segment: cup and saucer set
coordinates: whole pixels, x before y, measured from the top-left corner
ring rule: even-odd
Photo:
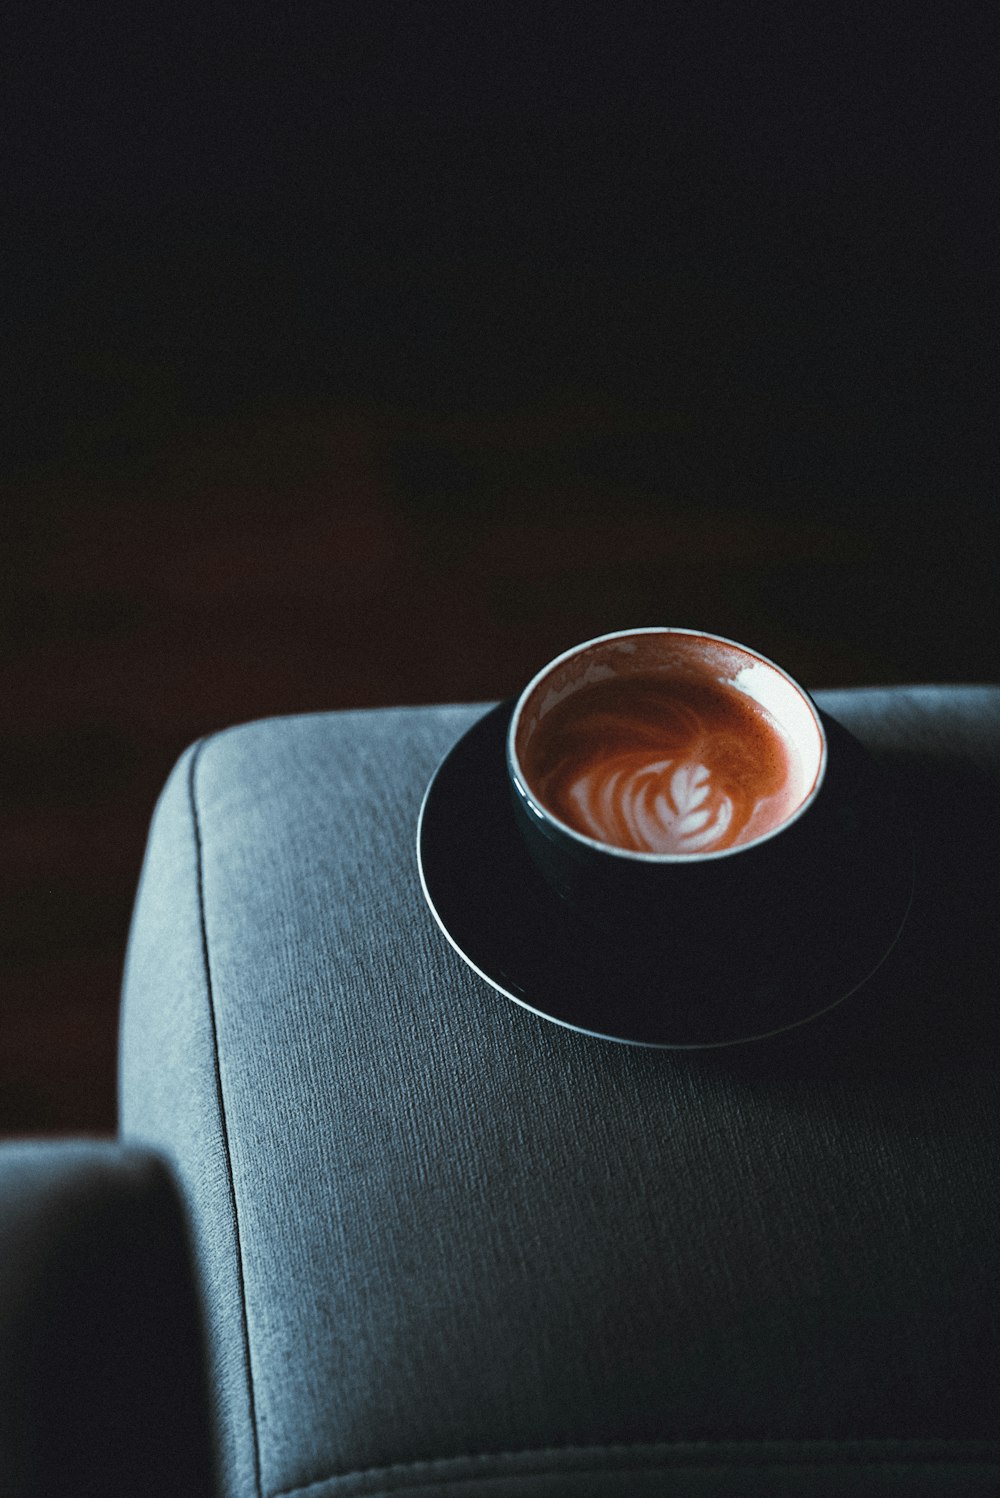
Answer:
[[[438,927],[469,967],[501,994],[550,1021],[605,1040],[665,1049],[718,1047],[763,1039],[815,1019],[857,992],[885,961],[906,924],[914,887],[913,843],[889,778],[857,740],[776,664],[746,646],[700,630],[649,628],[609,633],[566,652],[544,667],[517,698],[487,711],[447,753],[425,790],[417,831],[418,866],[424,895]]]

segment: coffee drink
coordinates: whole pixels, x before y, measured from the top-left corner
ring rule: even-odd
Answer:
[[[690,630],[648,630],[603,637],[561,657],[529,686],[516,709],[509,750],[516,785],[535,807],[535,816],[578,837],[627,854],[673,858],[718,856],[769,837],[795,816],[815,790],[822,775],[825,747],[820,722],[806,695],[774,664],[734,643]]]
[[[554,708],[533,736],[524,756],[524,772],[545,809],[579,833],[617,847],[644,853],[690,854],[726,849],[756,839],[783,823],[801,800],[802,771],[797,750],[767,711],[733,686],[691,673],[654,675],[614,679],[587,685]]]

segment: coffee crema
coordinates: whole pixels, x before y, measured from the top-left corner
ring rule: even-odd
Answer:
[[[616,677],[584,685],[547,710],[518,749],[528,786],[549,812],[582,835],[630,852],[676,855],[715,853],[756,840],[780,826],[796,809],[803,797],[803,779],[797,751],[767,710],[733,685],[692,671]]]

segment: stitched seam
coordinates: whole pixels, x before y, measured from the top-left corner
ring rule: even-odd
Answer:
[[[261,1470],[254,1384],[247,1314],[242,1236],[232,1164],[231,1148],[221,1073],[218,1032],[205,909],[203,845],[196,790],[196,772],[201,753],[210,740],[206,737],[198,743],[192,756],[189,774],[189,795],[196,849],[197,889],[202,953],[212,1039],[214,1075],[232,1220],[237,1250],[237,1268],[242,1337],[252,1440],[254,1483],[258,1498],[262,1498]]]
[[[620,1453],[635,1458],[646,1451],[648,1460],[634,1460],[626,1470],[652,1469],[666,1460],[677,1467],[676,1456],[685,1455],[700,1465],[737,1465],[741,1451],[756,1452],[769,1445],[776,1447],[767,1462],[752,1465],[829,1466],[835,1462],[815,1461],[814,1447],[827,1444],[835,1461],[884,1467],[906,1467],[918,1463],[943,1462],[990,1466],[1000,1463],[1000,1448],[990,1441],[945,1438],[939,1441],[923,1438],[912,1440],[889,1438],[859,1441],[818,1438],[786,1443],[764,1440],[657,1443],[617,1443],[513,1449],[494,1452],[466,1453],[453,1457],[421,1459],[334,1473],[302,1485],[275,1491],[269,1498],[305,1498],[312,1490],[349,1479],[403,1476],[409,1472],[418,1484],[436,1470],[440,1479],[449,1481],[446,1469],[464,1463],[485,1463],[514,1458],[536,1457],[538,1471],[545,1471],[547,1458]],[[522,1468],[519,1473],[488,1472],[481,1474],[482,1480],[529,1474]],[[977,1448],[975,1453],[962,1454],[947,1450],[948,1445]],[[460,1473],[455,1480],[481,1480],[476,1474]],[[402,1492],[404,1488],[394,1485],[393,1492]],[[367,1498],[379,1498],[374,1490]]]

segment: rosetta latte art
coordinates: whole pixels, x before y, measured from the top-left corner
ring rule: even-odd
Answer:
[[[670,855],[715,852],[753,840],[781,823],[799,804],[799,783],[793,751],[779,728],[763,709],[736,689],[711,679],[657,678],[606,681],[583,688],[548,713],[532,735],[524,756],[529,782],[556,816],[587,836],[627,850]]]
[[[587,830],[596,839],[639,850],[654,852],[698,852],[724,845],[733,820],[733,800],[713,785],[707,765],[662,760],[649,764],[628,755],[625,763],[618,763],[609,774],[605,765],[584,772],[568,786],[570,795]]]

